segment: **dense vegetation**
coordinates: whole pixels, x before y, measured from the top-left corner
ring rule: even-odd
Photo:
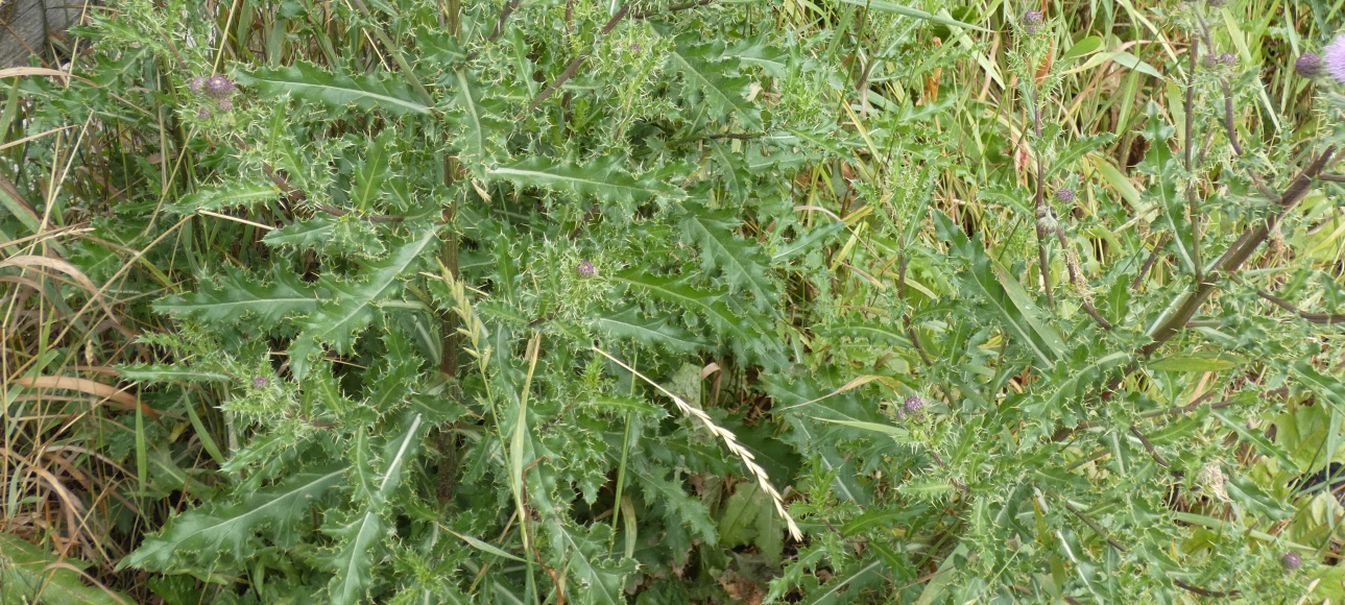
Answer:
[[[1338,148],[1345,140],[1345,22],[1340,1],[806,1],[121,0],[92,7],[58,63],[4,71],[0,156],[0,279],[4,308],[0,602],[662,604],[666,603],[1297,602],[1345,599],[1335,482],[1345,430],[1345,192]]]

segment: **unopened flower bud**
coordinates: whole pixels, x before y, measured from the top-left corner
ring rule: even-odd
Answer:
[[[1322,74],[1323,66],[1322,58],[1318,54],[1311,52],[1305,52],[1295,62],[1294,69],[1299,76],[1306,78],[1314,78]]]
[[[597,272],[596,267],[588,260],[586,259],[579,262],[576,268],[576,272],[579,277],[586,279],[596,276]]]
[[[1302,558],[1300,554],[1294,551],[1288,551],[1280,559],[1285,570],[1290,571],[1298,569],[1302,563]]]

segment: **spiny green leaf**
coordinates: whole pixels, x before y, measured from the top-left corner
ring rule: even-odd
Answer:
[[[435,238],[437,228],[427,227],[411,240],[394,250],[387,258],[370,264],[355,281],[322,280],[327,289],[335,298],[325,303],[305,322],[303,330],[291,346],[291,366],[296,377],[302,379],[307,370],[309,356],[316,351],[319,343],[328,343],[339,351],[348,351],[353,344],[355,337],[372,318],[374,304],[384,299],[392,290],[398,279],[416,260]]]
[[[118,563],[118,569],[133,567],[154,571],[178,570],[182,565],[181,556],[190,553],[204,553],[212,559],[226,554],[234,561],[241,560],[247,553],[246,542],[261,528],[268,527],[277,532],[292,531],[294,525],[302,519],[310,506],[330,488],[338,483],[345,474],[345,467],[339,469],[297,474],[276,487],[264,489],[238,503],[221,507],[211,504],[181,514],[171,520],[164,529],[146,538],[139,548]]]
[[[357,481],[357,500],[365,502],[366,507],[353,523],[333,532],[345,538],[333,562],[335,574],[328,586],[331,602],[335,604],[348,604],[361,602],[372,583],[372,569],[376,560],[382,558],[384,549],[380,543],[385,530],[384,506],[392,492],[400,484],[402,470],[415,454],[422,417],[417,413],[402,437],[389,443],[384,458],[386,462],[381,477],[376,481]],[[359,469],[362,475],[367,469]]]
[[[294,272],[283,270],[273,271],[269,282],[264,283],[254,276],[237,269],[227,269],[213,280],[202,280],[200,291],[181,296],[171,296],[155,304],[154,308],[159,312],[181,317],[188,317],[202,322],[237,323],[247,318],[252,318],[264,325],[274,325],[287,316],[311,313],[318,308],[318,289],[302,282]]]
[[[384,109],[396,114],[416,113],[429,114],[432,108],[417,100],[410,88],[393,74],[371,73],[355,77],[326,71],[309,63],[299,62],[284,68],[264,68],[248,72],[239,72],[236,76],[237,81],[246,87],[255,87],[264,94],[275,96],[285,94],[339,108],[352,105],[362,109]]]
[[[355,172],[350,201],[359,210],[365,212],[372,211],[376,202],[381,198],[389,174],[390,156],[389,147],[397,131],[391,127],[384,130],[371,141],[363,161]]]
[[[183,197],[177,202],[166,207],[168,211],[178,214],[190,214],[199,210],[218,210],[235,207],[248,207],[277,199],[280,195],[279,189],[274,184],[264,183],[235,182],[201,189]]]
[[[184,366],[163,364],[137,364],[118,367],[117,371],[124,379],[140,382],[229,382],[236,379],[231,375],[221,372],[202,370]]]
[[[23,603],[59,605],[128,605],[134,601],[124,594],[104,588],[96,588],[82,583],[79,569],[87,567],[88,563],[65,557],[58,557],[13,535],[0,532],[0,602],[18,604]]]
[[[297,221],[279,229],[269,232],[263,238],[263,242],[272,246],[291,246],[298,249],[307,249],[316,247],[331,239],[336,219],[326,216],[316,216],[309,219]]]
[[[664,516],[665,522],[671,524],[686,525],[707,544],[712,545],[717,544],[717,533],[715,524],[711,519],[709,510],[700,499],[687,494],[680,482],[668,479],[660,472],[646,467],[643,472],[633,473],[646,496],[646,501]]]
[[[766,267],[767,262],[757,246],[736,236],[735,231],[738,225],[733,212],[726,210],[712,210],[698,203],[689,203],[684,206],[685,215],[681,225],[685,235],[700,252],[704,269],[709,272],[717,268],[723,272],[732,294],[737,290],[744,289],[752,293],[756,298],[755,302],[758,307],[773,305],[778,298],[778,291],[773,281],[767,276]]]
[[[595,161],[583,166],[571,163],[557,163],[543,157],[533,157],[510,165],[501,165],[487,170],[488,176],[503,178],[525,186],[533,186],[580,195],[592,195],[602,199],[622,202],[641,201],[660,196],[669,197],[680,197],[680,192],[656,180],[648,178],[633,178],[617,165],[617,161],[612,158]]]
[[[682,74],[687,83],[700,94],[705,102],[705,106],[719,116],[734,115],[747,128],[757,129],[761,127],[760,110],[746,98],[749,81],[744,77],[733,77],[725,74],[718,66],[716,62],[721,55],[722,49],[713,44],[691,44],[689,40],[699,38],[698,34],[680,41],[676,49],[669,53],[669,63],[672,68]]]
[[[698,311],[711,318],[725,328],[740,335],[746,335],[735,315],[722,300],[724,293],[712,292],[698,289],[673,278],[653,276],[639,269],[629,269],[613,276],[614,280],[640,289],[654,296]]]
[[[615,337],[630,338],[652,346],[662,346],[677,352],[691,352],[705,347],[706,344],[684,329],[669,322],[667,318],[647,319],[642,316],[637,307],[633,306],[618,312],[594,317],[590,320],[595,327]]]
[[[1041,330],[1044,324],[1036,317],[1038,312],[1018,286],[1017,291],[1010,293],[1001,282],[1005,281],[1017,285],[1005,272],[995,267],[978,241],[967,238],[958,225],[942,213],[935,212],[934,216],[941,237],[950,242],[952,251],[970,265],[970,274],[964,281],[996,312],[996,317],[1017,343],[1028,348],[1042,368],[1053,366],[1060,354],[1063,340],[1052,329]]]

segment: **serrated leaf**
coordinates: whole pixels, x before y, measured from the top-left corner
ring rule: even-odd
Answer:
[[[575,580],[567,585],[567,602],[598,605],[627,605],[623,589],[626,577],[635,571],[635,561],[628,559],[613,560],[606,556],[607,539],[610,534],[610,526],[602,524],[594,524],[588,528],[587,535],[579,535],[564,529],[557,538],[562,541],[567,551],[568,571]]]
[[[1048,368],[1054,365],[1063,349],[1063,339],[1040,319],[1040,311],[1027,299],[1026,292],[1003,269],[996,267],[986,254],[979,241],[967,238],[959,226],[955,224],[944,214],[935,212],[934,217],[940,236],[950,243],[951,250],[969,264],[970,274],[964,280],[994,311],[999,324],[1012,336],[1014,341],[1028,349],[1042,368]],[[1005,284],[1016,286],[1012,291],[1006,289]]]
[[[641,201],[660,196],[671,197],[680,196],[680,192],[656,180],[645,178],[635,179],[619,167],[616,160],[611,158],[582,166],[571,163],[560,163],[541,157],[533,157],[513,164],[497,166],[487,170],[487,176],[502,178],[518,184],[581,195],[592,195],[601,199],[624,202]]]
[[[313,313],[318,307],[318,290],[300,280],[297,275],[282,269],[273,271],[269,282],[262,282],[255,276],[236,269],[227,269],[213,280],[201,280],[201,289],[196,292],[180,296],[171,296],[153,305],[156,311],[179,317],[188,317],[202,322],[235,323],[249,317],[265,325],[273,325],[289,315]]]
[[[229,382],[235,380],[234,376],[221,372],[209,371],[183,366],[167,364],[136,364],[118,367],[117,371],[124,379],[140,382]]]
[[[386,462],[378,482],[357,481],[357,498],[368,504],[354,523],[341,529],[338,533],[346,538],[334,560],[335,574],[328,586],[331,603],[342,605],[361,602],[372,583],[371,572],[375,559],[381,559],[384,549],[379,543],[385,531],[383,508],[393,490],[400,484],[402,471],[415,452],[422,416],[417,414],[402,437],[389,443],[384,457]],[[365,474],[365,469],[357,467],[357,474]]]
[[[278,199],[281,193],[275,185],[267,183],[233,182],[204,188],[184,196],[175,203],[166,206],[168,211],[177,214],[189,214],[202,210],[219,210],[236,207],[247,207]]]
[[[639,269],[632,269],[613,275],[614,280],[636,287],[654,296],[698,311],[711,318],[720,325],[739,335],[746,335],[741,328],[740,323],[722,300],[724,294],[697,289],[672,278],[652,276]]]
[[[309,219],[298,221],[279,229],[271,231],[264,236],[262,241],[271,246],[289,246],[299,249],[308,249],[317,247],[331,239],[336,220],[326,216],[316,216]]]
[[[323,280],[326,288],[335,298],[325,303],[305,321],[302,333],[297,337],[291,347],[291,366],[296,378],[302,379],[307,372],[309,355],[317,351],[319,343],[327,343],[338,351],[348,351],[353,345],[355,336],[367,325],[373,314],[373,305],[387,297],[400,277],[435,239],[437,228],[427,227],[415,237],[395,250],[386,258],[369,264],[355,281]]]
[[[367,212],[373,209],[377,201],[381,198],[389,172],[390,158],[389,145],[396,131],[390,128],[384,130],[374,137],[362,162],[355,172],[350,201],[360,211]]]
[[[278,532],[287,531],[304,517],[310,506],[330,488],[340,482],[345,473],[344,468],[316,473],[299,473],[278,486],[261,490],[241,502],[221,507],[209,504],[174,517],[162,530],[146,538],[139,547],[118,564],[118,569],[133,567],[154,571],[166,571],[181,568],[181,555],[192,552],[207,553],[212,559],[226,554],[235,561],[246,557],[248,540],[262,527],[269,527]]]
[[[684,206],[685,215],[681,223],[685,236],[691,240],[691,245],[700,251],[703,267],[706,271],[721,270],[728,282],[731,294],[740,289],[745,289],[755,294],[757,306],[771,306],[778,300],[778,293],[774,283],[767,277],[766,262],[758,247],[736,236],[737,222],[732,212],[725,210],[712,210],[698,203],[689,203]]]
[[[749,82],[747,78],[729,76],[715,65],[720,54],[712,44],[692,44],[680,40],[676,49],[669,53],[669,64],[675,71],[679,72],[690,86],[701,94],[706,106],[718,116],[734,115],[745,127],[756,129],[762,126],[759,109],[747,99],[746,95]]]
[[[236,74],[237,82],[246,87],[254,87],[262,93],[273,96],[286,94],[338,108],[353,105],[361,109],[383,109],[396,114],[416,113],[429,114],[432,108],[417,100],[407,85],[397,80],[395,74],[371,73],[355,77],[326,71],[310,63],[300,62],[283,68],[265,68]]]
[[[615,313],[594,317],[590,320],[593,326],[612,336],[620,338],[630,338],[649,345],[666,347],[669,351],[680,352],[691,352],[704,348],[706,344],[684,329],[671,323],[668,318],[648,319],[642,317],[637,307],[633,306]]]
[[[67,605],[101,605],[105,604],[126,605],[134,602],[124,594],[105,588],[98,588],[84,584],[78,570],[88,566],[85,562],[64,557],[58,557],[13,535],[0,532],[0,603]]]
[[[686,525],[707,544],[716,545],[718,533],[715,524],[711,519],[709,509],[700,499],[686,493],[680,482],[665,478],[661,472],[645,467],[642,472],[633,474],[645,495],[646,501],[660,513],[668,524]]]

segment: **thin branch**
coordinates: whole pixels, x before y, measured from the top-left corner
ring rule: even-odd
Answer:
[[[1170,234],[1163,233],[1139,271],[1130,285],[1131,290],[1137,290],[1145,280],[1152,267],[1158,259],[1161,251],[1166,244]]]
[[[1035,185],[1035,230],[1040,271],[1047,307],[1054,307],[1054,300],[1051,288],[1049,266],[1049,255],[1047,249],[1046,238],[1047,234],[1043,221],[1048,217],[1048,211],[1045,206],[1044,194],[1044,170],[1041,149],[1042,126],[1038,99],[1030,97],[1034,133],[1033,148],[1036,166]]]
[[[1285,299],[1276,296],[1264,290],[1257,290],[1257,294],[1265,300],[1287,311],[1294,313],[1306,321],[1317,324],[1324,324],[1328,325],[1340,323],[1345,323],[1345,314],[1312,313],[1301,310]]]
[[[1239,590],[1223,591],[1214,591],[1198,587],[1178,579],[1173,580],[1175,585],[1194,594],[1207,597],[1236,597],[1241,594]]]
[[[538,94],[528,107],[525,113],[531,113],[558,90],[566,82],[575,75],[589,55],[581,54],[571,60],[560,76]],[[623,4],[604,26],[600,31],[598,38],[605,36],[611,32],[627,15],[630,8],[630,4]]]
[[[1052,229],[1065,254],[1067,271],[1072,283],[1078,291],[1082,305],[1087,314],[1105,330],[1113,330],[1113,325],[1096,309],[1091,300],[1091,296],[1088,291],[1088,285],[1082,276],[1077,255],[1074,249],[1069,243],[1063,230],[1057,222]]]
[[[1310,165],[1294,178],[1278,201],[1277,206],[1264,222],[1249,229],[1212,265],[1211,274],[1235,273],[1256,249],[1260,247],[1281,218],[1306,196],[1312,183],[1335,154],[1336,148],[1332,146],[1326,149]],[[1138,354],[1148,356],[1181,331],[1200,307],[1214,291],[1215,286],[1212,274],[1202,281],[1175,306],[1176,310],[1156,326],[1151,333],[1152,341],[1139,349]]]

